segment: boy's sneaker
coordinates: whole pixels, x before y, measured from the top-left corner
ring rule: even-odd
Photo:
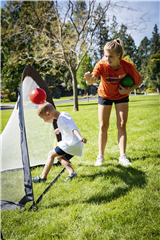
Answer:
[[[123,165],[123,166],[127,166],[131,165],[131,162],[127,159],[126,154],[123,154],[123,155],[119,157],[119,163]]]
[[[74,175],[68,175],[68,176],[65,181],[72,180],[73,178],[77,178],[77,176],[78,178],[77,173],[72,174]]]
[[[47,178],[41,178],[39,174],[38,176],[34,177],[32,177],[32,182],[36,183],[45,182],[46,182]]]
[[[104,157],[102,155],[98,155],[97,158],[96,162],[94,166],[101,166],[104,161]]]

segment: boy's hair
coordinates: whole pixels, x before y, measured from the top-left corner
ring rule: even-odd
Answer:
[[[104,47],[104,52],[107,51],[113,51],[117,54],[120,54],[120,59],[122,59],[124,54],[124,51],[122,43],[120,39],[115,39],[115,40],[108,42]]]
[[[40,117],[40,115],[44,115],[48,110],[50,112],[54,110],[54,108],[52,104],[48,102],[44,102],[43,104],[40,104],[37,110],[37,113]]]

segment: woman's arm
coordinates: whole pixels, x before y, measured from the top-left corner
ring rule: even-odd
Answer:
[[[86,74],[85,72],[84,78],[86,81],[87,85],[92,85],[96,78],[94,75],[89,72],[87,72]]]
[[[121,95],[129,94],[130,92],[139,87],[142,83],[142,79],[141,79],[138,84],[135,84],[131,87],[127,89],[121,85],[120,84],[118,90]]]

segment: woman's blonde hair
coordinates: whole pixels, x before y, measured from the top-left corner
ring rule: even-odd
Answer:
[[[117,54],[120,54],[120,59],[122,59],[124,54],[124,51],[122,43],[120,39],[115,39],[115,40],[108,42],[104,47],[104,52],[107,51],[113,51]]]

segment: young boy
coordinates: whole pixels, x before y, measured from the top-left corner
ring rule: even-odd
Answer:
[[[48,154],[48,158],[42,174],[32,178],[33,183],[41,182],[45,182],[47,180],[47,176],[54,162],[54,158],[56,157],[61,164],[66,168],[69,173],[69,175],[66,180],[68,180],[77,177],[77,173],[75,173],[69,162],[69,160],[74,156],[72,155],[82,156],[83,144],[87,142],[87,139],[82,137],[74,121],[70,115],[65,112],[60,112],[56,110],[53,106],[53,105],[48,102],[46,102],[38,106],[37,112],[40,118],[41,117],[45,122],[52,123],[54,118],[55,120],[56,118],[58,127],[59,128],[55,129],[55,133],[57,134],[61,132],[62,136],[62,141],[58,142],[58,146],[53,150],[51,150]]]

